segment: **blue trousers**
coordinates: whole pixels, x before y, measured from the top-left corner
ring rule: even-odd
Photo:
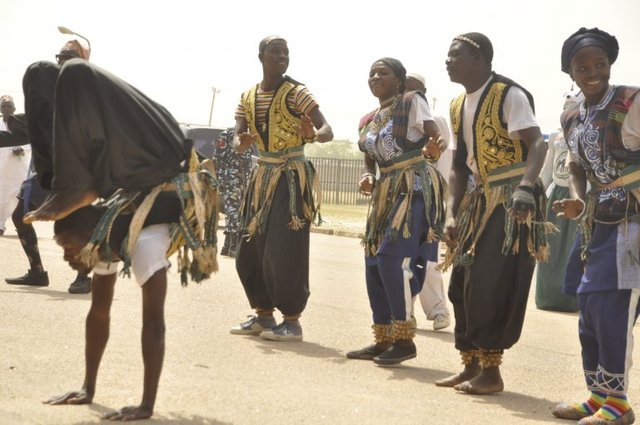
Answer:
[[[429,229],[425,216],[425,207],[423,198],[415,195],[412,200],[412,208],[410,228],[410,234],[408,238],[399,237],[395,240],[389,237],[385,238],[378,251],[376,256],[365,258],[365,272],[368,295],[374,324],[389,324],[393,320],[406,321],[410,319],[413,314],[413,297],[419,293],[422,288],[428,255],[428,245],[426,241]]]
[[[638,302],[640,295],[640,289],[597,291],[577,294],[580,309],[579,330],[579,336],[582,349],[582,355],[583,367],[587,386],[590,391],[599,391],[616,396],[626,395],[628,386],[628,375],[632,361],[633,339],[633,327],[640,312]]]

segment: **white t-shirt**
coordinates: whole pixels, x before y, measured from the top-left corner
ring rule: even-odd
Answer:
[[[517,138],[520,130],[539,126],[536,120],[535,115],[526,95],[520,88],[513,86],[507,90],[503,108],[503,119],[507,124],[508,135],[512,138]],[[467,93],[464,103],[463,108],[462,130],[467,150],[467,159],[466,163],[474,174],[478,174],[473,145],[474,141],[473,120],[481,97],[486,87],[492,81],[492,75],[480,88],[472,93]]]
[[[409,116],[408,123],[407,139],[413,142],[417,141],[424,137],[424,121],[434,121],[434,118],[428,104],[421,96],[415,95],[412,100]]]
[[[446,120],[443,116],[438,115],[434,115],[434,120],[442,138],[447,142],[447,148],[442,153],[435,166],[447,182],[448,180],[452,164],[453,152],[457,149],[450,130]]]

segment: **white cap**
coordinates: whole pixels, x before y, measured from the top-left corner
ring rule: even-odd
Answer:
[[[413,78],[418,81],[426,88],[425,78],[421,75],[416,73],[408,73],[406,76],[406,78]]]

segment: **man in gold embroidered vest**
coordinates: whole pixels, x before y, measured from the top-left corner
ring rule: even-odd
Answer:
[[[466,93],[453,100],[451,107],[452,130],[457,146],[450,177],[450,194],[444,238],[449,248],[443,267],[454,266],[449,287],[449,298],[453,304],[455,316],[455,343],[465,366],[462,372],[436,382],[440,386],[453,387],[459,391],[475,394],[499,393],[504,387],[499,367],[503,352],[517,342],[521,333],[535,260],[545,254],[544,227],[544,191],[537,181],[545,158],[546,148],[534,115],[532,96],[513,81],[492,72],[493,49],[490,40],[481,33],[468,33],[454,38],[449,50],[446,66],[451,81],[464,85]]]
[[[309,295],[309,231],[311,222],[316,222],[319,206],[316,200],[318,184],[312,163],[304,158],[304,143],[327,142],[333,139],[333,133],[314,98],[305,86],[285,75],[289,62],[289,52],[286,40],[276,36],[268,36],[259,43],[259,57],[263,70],[263,78],[261,82],[244,93],[236,112],[235,144],[237,153],[256,143],[260,157],[247,189],[241,214],[241,233],[236,260],[236,267],[250,304],[257,313],[251,319],[231,329],[231,334],[260,335],[265,339],[283,341],[302,341],[302,330],[298,320],[304,309]],[[284,321],[277,326],[273,313],[277,307],[283,315]]]

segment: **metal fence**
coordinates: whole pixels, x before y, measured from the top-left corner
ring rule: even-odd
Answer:
[[[360,194],[358,188],[358,184],[360,177],[364,171],[364,164],[362,159],[346,159],[334,158],[308,157],[314,165],[319,176],[322,190],[322,195],[323,203],[342,205],[356,205],[368,203],[369,198]]]

